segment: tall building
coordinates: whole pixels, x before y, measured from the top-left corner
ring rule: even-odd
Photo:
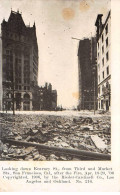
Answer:
[[[92,37],[91,39],[85,38],[87,39],[80,40],[79,44],[78,55],[78,60],[79,86],[79,102],[78,109],[81,110],[96,110],[97,108],[97,69],[96,64],[97,50],[96,37]]]
[[[110,110],[111,106],[111,13],[109,10],[109,12],[106,19],[104,23],[102,23],[102,14],[99,14],[97,17],[95,25],[97,28],[97,61],[98,79],[98,109],[101,110]]]
[[[1,34],[0,37],[0,110],[2,110],[2,43]]]
[[[36,33],[36,29],[35,22],[32,27],[28,26],[26,26],[23,20],[21,13],[12,11],[7,22],[4,19],[1,25],[2,39],[2,67],[3,89],[3,109],[12,110],[13,108],[16,110],[32,110],[33,108],[33,98],[34,86],[39,84],[38,83],[38,49]]]

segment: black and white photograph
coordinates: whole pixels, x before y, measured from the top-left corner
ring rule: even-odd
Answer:
[[[0,161],[111,161],[111,0],[28,0],[0,0],[0,95]]]

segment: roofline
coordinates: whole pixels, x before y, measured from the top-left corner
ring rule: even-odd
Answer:
[[[103,14],[98,14],[97,17],[95,24],[96,27],[97,25],[98,18],[103,16]]]
[[[108,20],[111,14],[111,9],[108,13],[105,21],[103,25],[102,23],[102,29],[100,34],[99,37],[100,38],[103,31]],[[99,40],[98,38],[97,42]]]

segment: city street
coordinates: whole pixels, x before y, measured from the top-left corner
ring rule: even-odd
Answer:
[[[41,144],[45,146],[60,148],[65,149],[73,149],[77,150],[82,151],[94,152],[102,154],[111,154],[111,122],[110,117],[111,119],[110,113],[100,114],[97,111],[96,113],[89,111],[60,111],[56,112],[52,111],[40,111],[36,112],[30,111],[21,111],[23,112],[16,111],[14,116],[12,112],[6,113],[0,113],[1,139],[6,138],[12,140],[25,142],[30,143]],[[7,143],[1,142],[0,150],[1,154],[1,160],[49,160],[47,161],[57,160],[61,161],[62,160],[81,160],[80,158],[73,155],[57,154],[53,151],[48,153],[48,152],[38,150],[35,146],[26,146]]]

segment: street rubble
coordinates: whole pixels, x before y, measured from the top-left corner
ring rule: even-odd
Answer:
[[[107,154],[111,154],[111,126],[110,115],[103,115],[94,117],[82,116],[62,116],[35,114],[36,115],[22,114],[17,114],[14,116],[11,114],[0,113],[0,118],[0,137],[3,138],[12,139],[18,141],[30,142],[37,143],[49,146],[72,149],[82,150],[100,153]],[[50,161],[81,160],[73,156],[56,153],[54,151],[47,153],[48,152],[38,150],[38,148],[31,146],[20,146],[12,145],[9,143],[5,143],[3,144],[0,140],[0,156],[1,154],[0,160],[32,161],[36,160],[43,161]]]

